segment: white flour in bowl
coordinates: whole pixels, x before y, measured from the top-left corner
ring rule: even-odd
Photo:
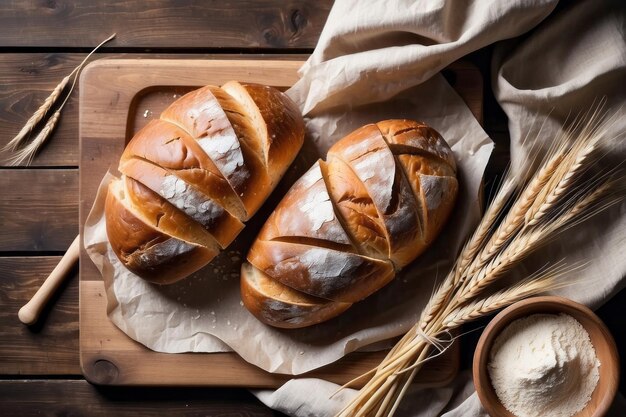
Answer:
[[[518,417],[537,417],[541,416],[562,417],[570,417],[585,407],[589,401],[599,379],[599,362],[588,334],[581,324],[569,315],[536,314],[513,322],[498,335],[491,350],[488,368],[490,379],[498,397],[505,408]]]

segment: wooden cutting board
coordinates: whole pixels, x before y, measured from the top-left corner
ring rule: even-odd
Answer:
[[[110,167],[114,171],[125,144],[135,133],[177,97],[194,88],[208,84],[220,85],[229,80],[235,80],[265,84],[286,89],[297,80],[297,70],[304,62],[294,61],[103,59],[90,64],[82,73],[80,83],[79,135],[80,139],[80,230],[81,234],[100,181]],[[292,377],[288,375],[270,374],[246,362],[234,353],[196,353],[174,354],[157,353],[132,340],[110,322],[106,314],[106,294],[101,276],[82,247],[80,261],[80,361],[84,377],[92,383],[120,385],[277,387]],[[384,356],[385,352],[353,353],[335,363],[306,374],[307,377],[317,377],[342,384],[376,366]],[[482,117],[482,85],[480,73],[470,64],[458,63],[446,70],[445,75],[471,108],[479,121]],[[453,378],[459,367],[458,343],[445,354],[428,363],[418,376],[419,382],[429,386],[445,384]],[[279,187],[284,191],[303,171],[292,170]],[[306,171],[308,161],[300,161],[299,166]]]

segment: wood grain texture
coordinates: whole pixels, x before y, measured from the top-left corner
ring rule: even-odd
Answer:
[[[262,48],[266,49],[285,48],[314,48],[332,4],[331,0],[314,1],[298,0],[239,0],[234,2],[193,0],[110,0],[105,3],[89,0],[13,0],[3,2],[0,17],[0,47],[93,47],[114,31],[119,35],[108,47],[161,48]]]
[[[24,326],[17,318],[17,312],[31,297],[59,261],[60,257],[0,257],[0,332],[0,375],[75,375],[80,373],[78,348],[78,285],[77,268],[71,273],[69,278],[54,295],[49,305],[43,312],[39,322],[33,327]]]
[[[0,186],[0,251],[36,252],[41,251],[65,251],[78,232],[78,169],[38,169],[34,170],[12,169],[3,169],[0,173],[1,177]]]
[[[69,74],[81,61],[87,53],[5,53],[0,60],[0,148],[16,135],[28,119],[65,75]],[[78,108],[79,86],[77,85],[63,112],[59,123],[52,135],[34,160],[32,166],[78,166]],[[146,59],[195,59],[199,60],[220,59],[261,59],[264,55],[204,54],[117,54],[97,53],[93,59],[107,58]],[[305,59],[307,56],[295,54],[272,55],[272,59],[279,60]],[[0,166],[5,166],[4,155],[0,155]]]
[[[131,340],[106,317],[106,295],[103,282],[93,281],[81,281],[80,294],[80,333],[81,367],[86,378],[95,384],[120,385],[181,386],[236,386],[257,387],[276,387],[289,380],[293,376],[268,373],[242,360],[238,355],[230,353],[195,354],[166,354],[154,352]],[[385,351],[349,354],[337,363],[303,375],[301,377],[315,377],[342,384],[376,366],[385,357]],[[456,373],[457,353],[451,352],[442,360],[430,362],[423,370],[420,376],[421,381],[434,382],[438,385],[449,381]],[[205,372],[209,368],[211,372]]]
[[[114,60],[100,60],[86,68],[81,78],[80,111],[81,168],[80,181],[80,224],[82,225],[93,202],[100,180],[109,166],[115,166],[127,140],[149,119],[155,117],[180,93],[176,88],[214,84],[219,85],[230,79],[262,83],[285,89],[297,80],[297,70],[302,62],[251,61]],[[288,377],[269,374],[245,363],[234,354],[195,355],[191,354],[165,355],[152,352],[130,340],[112,325],[106,316],[104,289],[100,275],[83,251],[81,255],[81,362],[84,375],[93,382],[108,384],[137,384],[278,386]],[[453,66],[448,75],[460,94],[472,108],[477,118],[482,119],[481,103],[482,87],[480,76],[472,66],[461,63]],[[329,366],[315,374],[332,381],[344,382],[369,370],[380,361],[382,353],[372,355],[350,355],[340,363]],[[420,382],[433,385],[447,382],[456,372],[458,365],[458,352],[455,347],[450,356],[429,364],[420,375]],[[207,368],[214,370],[210,375],[196,370]],[[160,367],[151,366],[156,360]]]
[[[267,417],[280,415],[264,406],[249,393],[243,390],[220,390],[168,388],[96,387],[83,380],[25,380],[23,381],[0,381],[0,411],[3,416],[81,416],[150,417],[159,415],[175,417],[192,416],[231,417]]]

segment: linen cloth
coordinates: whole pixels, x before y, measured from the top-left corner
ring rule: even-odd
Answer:
[[[466,54],[496,42],[491,81],[496,98],[509,118],[512,170],[518,172],[529,169],[525,158],[533,146],[546,149],[557,130],[572,116],[589,109],[603,97],[606,103],[603,109],[618,116],[607,137],[611,142],[609,157],[622,161],[626,155],[626,106],[626,41],[625,37],[626,3],[616,0],[589,0],[557,5],[555,0],[402,1],[374,1],[338,0],[331,11],[315,51],[301,70],[301,79],[288,93],[300,106],[308,121],[308,128],[316,137],[341,137],[333,120],[333,113],[376,103],[381,107],[396,96],[426,81],[445,83],[436,73]],[[596,308],[624,286],[626,272],[626,204],[622,203],[561,236],[526,263],[531,266],[561,259],[573,264],[581,260],[590,262],[577,278],[581,282],[555,292]],[[356,391],[346,390],[329,400],[337,385],[317,379],[293,379],[275,391],[255,391],[255,395],[268,406],[293,416],[332,416]],[[396,416],[486,416],[475,393],[469,373],[463,372],[451,385],[437,389],[410,388]],[[619,394],[609,416],[626,415],[625,400]],[[423,95],[425,101],[434,99]]]

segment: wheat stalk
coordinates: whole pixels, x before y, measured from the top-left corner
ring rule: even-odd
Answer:
[[[42,146],[46,139],[54,129],[60,117],[61,111],[57,110],[47,121],[43,128],[31,142],[17,151],[7,159],[8,164],[12,166],[20,165],[25,162],[29,165],[34,157],[38,149]]]
[[[459,273],[467,275],[460,280],[473,275],[492,260],[510,241],[514,235],[527,226],[538,225],[550,210],[562,201],[572,184],[589,165],[586,161],[590,158],[596,149],[599,138],[604,137],[608,128],[615,122],[615,116],[607,118],[604,122],[600,122],[600,111],[604,103],[602,100],[593,113],[578,118],[574,122],[572,128],[582,128],[576,138],[572,131],[564,128],[559,131],[552,147],[548,150],[545,161],[525,187],[493,235],[480,254],[474,258],[472,265]],[[581,124],[585,117],[589,120],[586,124]]]
[[[28,120],[16,136],[3,147],[0,152],[17,152],[6,158],[7,165],[14,166],[26,162],[30,164],[36,153],[41,147],[54,129],[60,117],[61,111],[71,95],[75,86],[79,73],[84,65],[94,52],[106,43],[115,38],[116,34],[114,33],[94,48],[71,73],[64,77],[42,104]],[[52,108],[62,96],[72,77],[73,79],[71,86],[64,100],[54,113],[50,116],[41,130],[29,144],[16,151],[29,137],[38,124],[44,121]]]
[[[431,350],[434,346],[441,353],[450,344],[439,339],[454,328],[526,297],[569,284],[556,279],[581,268],[558,263],[540,270],[527,279],[510,288],[504,288],[488,296],[480,295],[527,256],[559,233],[572,227],[623,199],[623,195],[613,195],[608,201],[598,204],[615,184],[624,182],[622,176],[616,182],[607,174],[585,179],[582,174],[595,162],[600,141],[606,139],[612,117],[601,123],[598,108],[584,125],[580,118],[573,126],[580,131],[577,135],[565,130],[559,133],[551,150],[529,181],[516,194],[515,187],[523,182],[520,178],[507,178],[477,228],[463,248],[455,264],[426,306],[419,320],[400,340],[376,369],[364,375],[372,377],[338,415],[342,417],[355,416],[391,416],[397,408],[408,386],[426,361],[432,358]],[[507,204],[514,199],[507,212]]]
[[[28,120],[17,135],[2,148],[1,152],[13,151],[24,141],[38,123],[41,122],[44,117],[57,101],[68,84],[73,73],[64,77],[60,83],[56,86],[52,92],[44,101],[44,102],[34,113]]]
[[[522,179],[512,174],[511,170],[506,170],[504,180],[487,209],[473,234],[464,247],[458,258],[458,264],[452,270],[455,284],[459,282],[476,257],[479,252],[483,247],[499,217],[515,191]],[[548,155],[558,154],[556,147],[548,151]],[[547,117],[539,128],[538,136],[543,130]],[[534,158],[527,158],[526,164],[532,165]],[[523,141],[524,143],[529,139],[530,129]],[[537,155],[537,150],[533,148],[530,153]],[[537,173],[535,177],[541,176]],[[560,143],[556,140],[555,143]]]
[[[482,268],[499,252],[524,225],[525,216],[529,209],[534,204],[544,188],[554,176],[560,165],[565,157],[563,147],[559,147],[557,150],[539,170],[533,177],[519,196],[491,237],[482,247],[482,251],[475,256],[474,260],[464,273],[462,280],[477,273]]]
[[[472,261],[481,248],[487,238],[490,231],[515,189],[516,183],[516,178],[507,173],[503,182],[498,192],[487,209],[482,219],[478,225],[472,236],[464,246],[458,258],[457,264],[446,277],[434,295],[430,298],[421,315],[420,321],[424,324],[430,321],[436,313],[451,295],[452,291],[462,278],[463,274],[470,265]]]
[[[475,274],[491,260],[512,236],[516,232],[522,227],[524,219],[523,215],[533,203],[536,197],[555,172],[564,157],[563,152],[563,142],[557,142],[562,144],[550,152],[551,156],[548,161],[533,177],[507,214],[505,218],[490,238],[489,233],[512,195],[519,180],[512,176],[508,176],[493,200],[469,241],[464,247],[459,257],[456,265],[442,284],[439,290],[429,301],[423,311],[421,319],[423,325],[430,321],[455,288],[469,276]]]
[[[536,274],[537,278],[531,277],[524,280],[515,286],[498,291],[483,299],[475,300],[467,304],[452,311],[442,322],[443,327],[448,330],[454,329],[465,323],[469,322],[493,312],[513,303],[533,295],[557,289],[562,287],[566,284],[558,281],[558,278],[568,273],[574,272],[577,268],[555,268],[540,274]]]

